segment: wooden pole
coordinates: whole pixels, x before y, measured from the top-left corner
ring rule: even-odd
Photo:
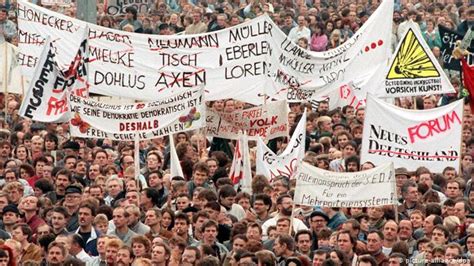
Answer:
[[[291,236],[292,234],[291,235],[293,228],[293,219],[295,207],[295,203],[293,202],[291,215],[290,216],[290,225],[288,234]]]
[[[140,143],[140,138],[138,133],[135,133],[134,150],[134,155],[135,175],[135,179],[138,180],[139,180],[140,168],[140,159],[139,155]]]
[[[7,121],[8,101],[8,59],[8,49],[6,39],[4,43],[3,42],[4,48],[4,74],[3,81],[5,96],[5,105],[4,107],[5,121]]]

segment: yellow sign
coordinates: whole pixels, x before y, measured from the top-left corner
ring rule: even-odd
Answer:
[[[396,54],[387,77],[388,80],[393,79],[405,79],[424,78],[441,77],[439,72],[418,39],[416,37],[412,29],[410,28],[395,54]]]

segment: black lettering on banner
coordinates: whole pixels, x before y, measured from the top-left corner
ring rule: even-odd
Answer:
[[[341,79],[343,76],[345,72],[345,69],[341,69],[334,72],[331,72],[325,75],[321,75],[320,78],[327,84],[331,84]]]
[[[19,43],[23,44],[42,45],[44,44],[45,40],[45,38],[40,35],[36,33],[30,33],[19,29],[18,31],[18,35]]]
[[[76,32],[79,27],[75,27],[72,21],[67,20],[63,19],[53,16],[51,16],[45,13],[37,12],[35,10],[27,8],[26,6],[19,4],[18,7],[18,18],[32,22],[39,23],[50,27],[58,30],[65,31],[72,33]]]
[[[149,37],[147,42],[150,50],[154,51],[158,51],[163,49],[174,48],[178,49],[181,48],[219,48],[219,40],[217,34],[206,34],[206,35],[191,37],[183,36],[183,38],[179,37],[178,39],[156,39]]]
[[[94,85],[99,85],[104,84],[108,86],[119,86],[125,88],[137,89],[142,90],[145,88],[145,75],[137,75],[128,73],[112,72],[107,72],[103,73],[96,70],[94,74]]]
[[[35,67],[39,58],[38,57],[25,54],[24,54],[20,52],[18,54],[18,62],[20,66],[24,66],[33,68],[34,67]]]
[[[164,66],[197,66],[197,62],[198,54],[185,54],[179,55],[181,54],[175,54],[159,53],[162,59],[161,59],[163,67]]]
[[[315,69],[315,65],[312,63],[308,63],[302,62],[297,60],[297,58],[289,58],[287,57],[282,53],[279,58],[279,62],[284,66],[288,66],[294,70],[305,74],[313,74],[313,70]]]
[[[33,97],[30,98],[24,114],[23,115],[29,118],[33,119],[32,112],[36,110],[42,103],[42,99],[44,91],[44,86],[49,82],[50,74],[53,70],[55,66],[54,65],[54,59],[55,55],[50,49],[47,56],[43,66],[42,67],[40,75],[37,80],[33,81],[34,85],[32,90],[33,92]]]
[[[298,89],[301,85],[297,78],[291,75],[286,73],[283,71],[279,69],[278,69],[276,73],[274,81],[287,86],[290,88]]]
[[[206,71],[204,69],[194,72],[173,72],[167,73],[161,72],[159,77],[155,84],[155,87],[161,86],[167,88],[177,87],[181,87],[188,88],[197,86],[201,84],[206,84]]]
[[[272,55],[272,50],[268,42],[264,40],[264,41],[252,43],[247,43],[242,45],[238,45],[231,47],[226,48],[225,52],[227,61],[231,61],[234,60],[245,59],[256,56],[267,55],[267,54]]]
[[[306,50],[298,46],[291,42],[291,40],[287,38],[285,38],[282,43],[281,45],[281,49],[282,47],[284,51],[291,53],[291,54],[300,58],[309,60],[311,57],[306,51]]]
[[[372,124],[369,126],[371,127],[370,134],[370,138],[374,138],[374,137],[378,139],[391,142],[396,143],[400,145],[407,145],[408,143],[407,138],[406,136],[402,136],[384,129],[380,126],[376,126]]]
[[[273,25],[266,21],[265,21],[255,24],[251,24],[243,26],[238,26],[235,28],[230,28],[229,31],[229,39],[228,39],[230,43],[234,43],[246,40],[250,37],[256,37],[261,35],[265,35],[270,34],[268,35],[272,36],[272,31]]]
[[[134,7],[137,11],[139,13],[147,13],[150,7],[150,0],[116,0],[114,1],[109,1],[108,3],[107,10],[106,10],[108,15],[115,15],[122,14],[126,13],[125,9],[128,7]]]
[[[113,42],[122,43],[131,45],[132,43],[129,35],[116,33],[112,32],[98,31],[91,29],[89,31],[89,39],[104,39],[108,41]]]
[[[268,72],[271,65],[270,63],[264,61],[262,62],[258,62],[250,63],[228,67],[225,68],[225,79],[229,80],[230,79],[237,79],[250,76],[257,76],[266,75]]]
[[[334,68],[350,60],[349,58],[346,58],[346,53],[345,53],[341,56],[333,59],[329,59],[330,62],[326,63],[325,62],[319,70],[319,72],[320,74],[324,72],[330,71]]]
[[[89,46],[91,59],[92,58],[106,63],[110,63],[120,65],[131,68],[135,66],[133,64],[134,60],[134,52],[130,51],[113,51],[107,48],[103,48],[91,46]]]

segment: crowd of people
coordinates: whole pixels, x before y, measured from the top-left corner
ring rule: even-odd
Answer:
[[[170,141],[167,137],[139,142],[139,157],[135,159],[133,142],[118,142],[105,139],[84,139],[69,137],[67,124],[42,123],[17,116],[22,95],[0,94],[0,145],[0,265],[137,265],[361,265],[473,265],[474,243],[474,163],[473,116],[459,77],[452,76],[453,84],[458,90],[455,94],[396,99],[396,104],[404,108],[430,109],[466,97],[463,121],[461,165],[458,169],[446,167],[442,173],[436,173],[425,167],[414,169],[397,168],[395,173],[400,205],[362,208],[335,208],[293,205],[295,182],[284,175],[273,178],[253,174],[251,194],[241,192],[228,176],[236,141],[207,137],[200,131],[174,134],[176,150],[184,176],[170,176]],[[357,31],[378,6],[378,1],[262,0],[234,1],[157,0],[143,12],[133,7],[124,8],[124,14],[108,15],[108,5],[98,2],[97,23],[105,27],[148,34],[194,34],[220,30],[267,13],[291,40],[312,51],[325,51],[340,45]],[[288,118],[289,127],[293,129],[301,118],[304,108],[308,109],[305,162],[326,170],[341,172],[354,172],[376,167],[372,162],[361,162],[358,156],[361,144],[365,109],[346,106],[330,111],[328,102],[320,102],[316,109],[309,103],[291,103]],[[402,38],[408,20],[416,21],[434,54],[440,59],[440,37],[436,26],[441,25],[464,34],[474,25],[474,8],[469,1],[396,1],[393,19],[393,45]],[[0,30],[8,42],[18,44],[15,1],[8,1],[0,13]],[[215,111],[229,112],[250,106],[232,99],[224,99],[208,103]],[[285,150],[289,138],[276,138],[267,144],[278,154]],[[75,17],[76,9],[74,2],[65,6],[55,5],[45,7]],[[251,163],[255,171],[255,143],[250,142]],[[135,169],[135,160],[139,160],[140,169]]]

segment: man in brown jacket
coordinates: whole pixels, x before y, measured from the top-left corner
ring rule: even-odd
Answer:
[[[30,227],[26,223],[16,224],[13,228],[12,235],[13,239],[21,243],[22,251],[20,261],[21,265],[26,261],[31,260],[41,262],[42,256],[42,251],[40,247],[30,242],[30,239],[32,235],[32,231]]]

